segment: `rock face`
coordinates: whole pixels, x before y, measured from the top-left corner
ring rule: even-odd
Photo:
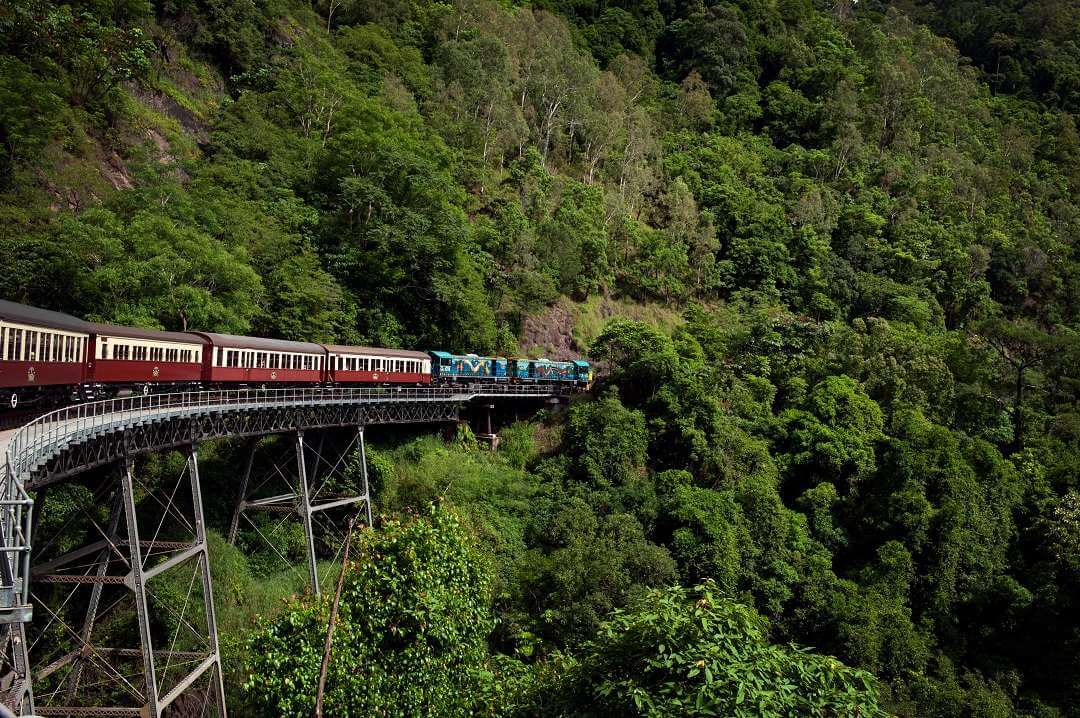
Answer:
[[[522,338],[519,344],[523,352],[531,355],[537,353],[550,359],[564,361],[583,358],[583,353],[577,345],[572,333],[574,323],[572,314],[564,307],[557,305],[551,307],[544,313],[526,318],[523,323]]]

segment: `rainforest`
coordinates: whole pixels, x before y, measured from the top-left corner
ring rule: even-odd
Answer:
[[[504,422],[498,450],[483,447],[468,428],[372,431],[366,459],[377,520],[356,530],[343,579],[323,714],[330,716],[843,716],[1073,718],[1080,716],[1080,9],[1078,0],[246,0],[7,0],[0,4],[0,298],[103,322],[174,331],[200,330],[304,341],[593,362],[595,384],[564,408]],[[229,711],[238,716],[311,716],[337,573],[317,598],[296,581],[304,537],[296,526],[265,542],[263,523],[227,543],[228,503],[206,500]],[[222,440],[204,449],[203,492],[232,497],[242,442]],[[47,529],[85,510],[86,488],[50,493],[40,520]],[[169,457],[139,467],[145,485],[164,481]],[[155,601],[180,601],[187,584],[162,587]]]

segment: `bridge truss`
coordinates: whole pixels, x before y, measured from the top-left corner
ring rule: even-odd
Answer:
[[[372,524],[364,432],[369,425],[454,422],[464,407],[479,400],[488,409],[498,400],[558,401],[550,387],[501,386],[478,388],[390,388],[243,390],[152,395],[79,405],[47,414],[19,430],[7,444],[0,467],[0,701],[23,716],[161,716],[174,709],[186,714],[227,716],[199,467],[199,444],[224,437],[250,437],[226,538],[234,544],[240,535],[261,537],[277,553],[273,532],[296,520],[303,529],[307,588],[317,594],[325,577],[318,574],[317,545],[336,557],[342,546],[339,517],[356,516]],[[156,482],[142,481],[137,464],[164,450],[179,451],[183,461],[159,471]],[[44,527],[41,508],[49,491],[63,491],[66,515]],[[275,434],[270,448],[288,448],[276,461],[259,460],[259,452]],[[293,562],[278,553],[286,567]]]

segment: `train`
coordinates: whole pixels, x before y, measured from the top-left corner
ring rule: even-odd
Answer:
[[[39,404],[57,405],[125,396],[168,392],[250,387],[259,388],[365,386],[429,386],[498,383],[554,385],[562,389],[587,390],[594,379],[590,362],[500,357],[303,342],[200,331],[169,332],[96,323],[52,311],[0,299],[0,396],[6,409]]]

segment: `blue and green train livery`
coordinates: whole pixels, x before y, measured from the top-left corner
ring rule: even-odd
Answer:
[[[498,357],[482,357],[475,355],[454,355],[440,351],[431,351],[433,380],[438,383],[467,382],[482,380],[516,383],[553,383],[588,387],[592,380],[591,367],[587,361],[580,360],[565,362],[552,361],[545,359],[510,359]]]

